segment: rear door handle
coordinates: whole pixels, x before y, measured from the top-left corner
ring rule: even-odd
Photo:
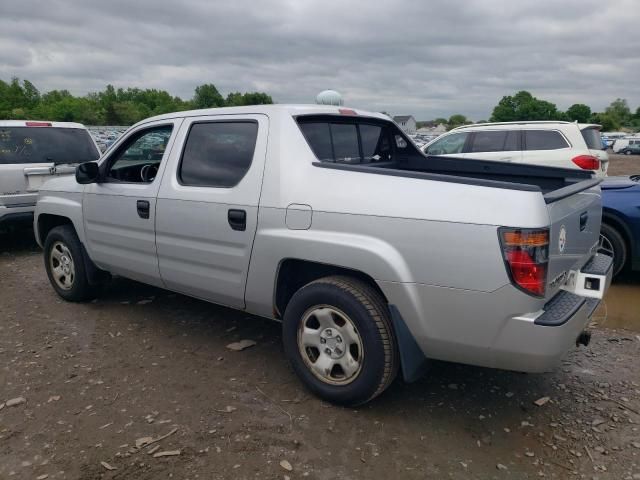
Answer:
[[[139,217],[145,219],[149,219],[150,213],[150,205],[149,201],[143,200],[138,200],[137,203],[137,210]]]
[[[586,227],[588,219],[588,212],[583,212],[580,216],[580,231],[584,231]]]
[[[242,231],[246,231],[246,211],[238,209],[229,209],[228,212],[228,220],[229,224],[233,230]]]

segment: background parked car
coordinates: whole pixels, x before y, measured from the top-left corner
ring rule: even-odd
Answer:
[[[428,155],[446,156],[507,162],[536,164],[556,167],[585,169],[594,171],[597,176],[605,176],[608,166],[608,155],[603,149],[599,125],[570,122],[544,121],[540,122],[513,122],[466,125],[456,128],[427,144],[423,151]]]
[[[85,127],[78,123],[37,121],[27,121],[8,120],[0,122],[0,225],[19,222],[31,222],[39,188],[45,181],[55,176],[73,174],[76,164],[98,159],[100,155],[96,144]]]
[[[622,153],[622,150],[628,147],[633,147],[640,146],[640,137],[632,136],[616,139],[612,146],[613,153]]]
[[[601,229],[601,251],[614,257],[614,275],[618,274],[625,269],[640,271],[640,174],[631,176],[609,177],[601,183],[603,203],[603,213]]]
[[[639,155],[640,153],[640,144],[634,144],[626,147],[620,150],[619,153],[627,155]]]

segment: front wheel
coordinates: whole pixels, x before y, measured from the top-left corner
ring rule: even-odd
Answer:
[[[627,262],[627,247],[623,237],[621,235],[616,229],[604,223],[601,226],[600,242],[598,251],[602,253],[613,257],[613,276],[618,275],[624,268]]]
[[[53,228],[47,235],[44,246],[45,268],[51,284],[58,295],[68,301],[80,302],[95,298],[98,287],[90,285],[86,272],[81,244],[74,229],[69,224]]]
[[[283,340],[285,353],[294,370],[307,388],[320,397],[333,403],[351,406],[363,404],[381,394],[395,378],[398,367],[398,354],[393,335],[388,307],[379,293],[366,283],[350,277],[334,276],[319,279],[308,284],[295,293],[286,309],[283,322]]]

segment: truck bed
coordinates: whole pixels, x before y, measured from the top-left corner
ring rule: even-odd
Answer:
[[[322,162],[316,162],[315,165],[320,167],[416,178],[421,178],[439,181],[527,191],[540,191],[548,204],[598,184],[602,180],[596,179],[590,171],[533,165],[436,156],[402,157],[397,161],[362,164],[345,164]]]

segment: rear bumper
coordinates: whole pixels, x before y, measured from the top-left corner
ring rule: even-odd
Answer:
[[[532,298],[508,285],[493,292],[477,292],[422,285],[380,282],[381,288],[398,311],[424,357],[487,367],[527,372],[545,372],[553,369],[576,343],[577,338],[587,325],[600,300],[596,298],[586,298],[567,291],[561,291],[548,302]],[[603,292],[608,288],[612,277],[611,259],[607,258],[596,263],[602,271],[590,271],[591,274],[603,274],[605,278]],[[587,265],[594,266],[590,261],[580,273],[585,273]],[[405,345],[399,345],[401,351]]]

